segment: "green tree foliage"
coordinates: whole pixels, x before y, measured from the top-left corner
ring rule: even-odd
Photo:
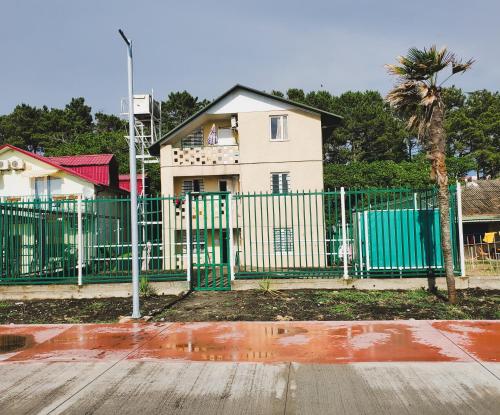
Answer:
[[[461,101],[450,110],[448,109],[445,119],[445,126],[448,136],[448,154],[460,157],[468,156],[474,163],[471,169],[475,169],[480,177],[498,177],[500,173],[500,96],[498,92],[493,93],[484,89],[467,94],[462,94]]]
[[[162,131],[166,133],[184,121],[192,115],[210,103],[206,100],[200,100],[186,91],[181,92],[172,92],[168,95],[168,99],[162,102]]]
[[[327,161],[338,163],[385,160],[392,160],[398,162],[410,159],[410,154],[408,145],[411,135],[406,131],[404,122],[397,118],[383,99],[378,91],[366,91],[364,92],[347,92],[333,99],[331,111],[344,117],[344,121],[339,128],[334,130],[333,134],[325,144],[325,154]]]
[[[383,188],[388,187],[422,189],[426,189],[433,185],[430,175],[430,168],[428,162],[423,154],[420,154],[411,161],[404,161],[397,163],[392,160],[382,160],[370,162],[364,161],[345,164],[337,164],[329,163],[324,165],[324,183],[325,189],[334,189],[342,187],[351,188]],[[470,170],[473,165],[473,160],[467,157],[447,157],[448,172],[448,176],[451,183],[455,182],[465,175]]]
[[[302,89],[291,88],[287,90],[286,97],[291,100],[340,115],[344,118],[343,121],[323,143],[325,161],[331,163],[342,163],[382,160],[390,159],[399,162],[410,158],[412,147],[411,135],[406,131],[404,122],[398,119],[377,91],[353,92],[349,91],[338,96],[334,96],[327,91],[312,91],[306,94]],[[285,96],[279,91],[273,91],[272,94],[279,96]]]
[[[381,188],[390,187],[423,189],[430,186],[429,172],[428,163],[422,160],[410,162],[406,161],[398,163],[391,160],[384,160],[380,161],[369,162],[363,161],[350,163],[346,165],[338,164],[326,164],[324,168],[325,189],[333,189],[341,187],[352,188]]]

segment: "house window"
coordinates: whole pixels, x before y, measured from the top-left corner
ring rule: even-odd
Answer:
[[[204,186],[203,179],[195,179],[191,180],[184,180],[183,183],[182,190],[183,194],[185,194],[191,192],[196,192],[196,193],[205,191],[204,190]]]
[[[223,128],[219,127],[218,130],[218,140],[217,145],[235,145],[236,143],[234,136],[231,128]]]
[[[36,196],[45,196],[58,195],[62,194],[62,189],[63,179],[56,177],[39,177],[34,179],[34,188]]]
[[[290,190],[290,176],[288,172],[278,172],[276,173],[271,173],[271,192],[275,194],[284,193],[288,193]]]
[[[228,191],[227,180],[219,180],[219,191],[222,192],[226,192]]]
[[[293,229],[291,228],[274,228],[274,248],[275,252],[280,253],[292,253],[294,248],[294,244]]]
[[[47,195],[47,182],[46,177],[39,177],[34,179],[34,185],[35,195],[38,196],[43,196]]]
[[[62,182],[63,182],[62,178],[52,177],[48,177],[48,194],[53,195],[60,195],[62,192]]]
[[[270,116],[270,139],[273,141],[279,141],[288,140],[287,117],[285,114],[280,116]]]

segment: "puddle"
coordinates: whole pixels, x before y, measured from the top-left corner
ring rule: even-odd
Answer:
[[[0,353],[8,353],[23,348],[27,345],[27,336],[15,335],[8,334],[4,335],[0,335]]]

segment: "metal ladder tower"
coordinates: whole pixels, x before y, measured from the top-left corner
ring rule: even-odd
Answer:
[[[133,109],[135,124],[135,142],[137,155],[136,158],[140,161],[141,167],[142,189],[140,196],[144,197],[146,188],[145,177],[145,164],[159,163],[158,158],[153,156],[149,153],[149,146],[161,138],[161,102],[155,100],[153,89],[150,94],[134,94]],[[121,104],[121,110],[120,115],[127,118],[129,113],[128,104],[128,100],[122,97]],[[129,143],[129,136],[126,134],[125,138]]]

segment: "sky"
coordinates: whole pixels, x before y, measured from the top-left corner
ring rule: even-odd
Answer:
[[[367,0],[266,0],[229,1],[151,0],[3,0],[0,15],[0,114],[10,113],[17,104],[24,103],[37,106],[62,107],[73,97],[83,96],[95,111],[119,114],[121,98],[127,96],[126,48],[117,31],[121,27],[134,43],[134,87],[136,93],[146,93],[153,89],[156,96],[164,100],[170,92],[186,90],[200,98],[214,99],[236,83],[267,91],[301,87],[306,91],[324,89],[336,95],[348,90],[377,90],[385,94],[394,82],[383,67],[413,46],[445,45],[460,57],[477,59],[473,70],[455,78],[454,83],[466,91],[481,89],[499,90],[500,80],[500,0],[421,0],[417,1]]]

